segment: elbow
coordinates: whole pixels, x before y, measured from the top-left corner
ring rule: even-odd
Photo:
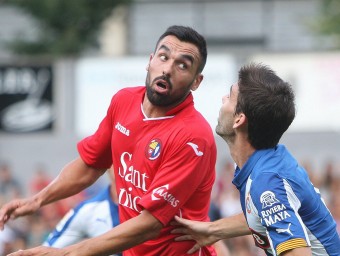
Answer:
[[[157,238],[160,234],[163,227],[162,223],[157,220],[157,222],[153,223],[155,224],[151,226],[147,233],[147,239],[145,240],[152,240]]]
[[[158,237],[159,237],[160,234],[163,227],[163,224],[147,210],[143,210],[139,216],[134,220],[139,227],[138,230],[138,236],[140,240],[141,243],[146,242],[144,241],[152,240]]]

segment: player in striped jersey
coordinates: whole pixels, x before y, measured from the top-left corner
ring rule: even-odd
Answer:
[[[244,215],[238,215],[208,223],[193,222],[179,218],[176,219],[185,227],[173,231],[187,234],[176,239],[181,240],[193,239],[198,242],[190,251],[194,251],[201,246],[213,243],[217,240],[243,235],[252,234],[256,245],[263,249],[267,255],[302,256],[340,256],[340,240],[336,230],[336,224],[331,214],[324,203],[318,191],[312,184],[306,172],[283,145],[278,144],[282,135],[288,128],[295,117],[295,97],[290,85],[277,76],[272,70],[263,65],[254,63],[241,68],[238,82],[231,86],[229,94],[223,97],[223,104],[221,108],[216,131],[227,143],[232,157],[237,165],[233,182],[240,192],[240,199]]]

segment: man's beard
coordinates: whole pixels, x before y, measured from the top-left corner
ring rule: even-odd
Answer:
[[[171,99],[168,95],[164,94],[160,94],[153,90],[150,85],[146,84],[146,93],[149,100],[153,105],[157,106],[166,107],[172,105]]]
[[[184,101],[185,97],[186,98],[190,91],[190,89],[180,97],[172,97],[168,94],[160,94],[151,88],[150,76],[148,72],[146,79],[145,86],[146,84],[146,95],[151,103],[156,106],[162,107],[166,107],[175,106]],[[153,80],[155,81],[159,79],[163,79],[164,80],[168,83],[169,88],[168,92],[172,90],[173,86],[168,77],[164,76],[160,76],[162,77],[157,77]],[[190,88],[192,83],[190,84],[189,84],[187,88]]]
[[[236,134],[235,133],[234,129],[231,127],[223,127],[219,121],[215,129],[216,134],[217,134],[227,142],[227,143],[232,142],[233,142]]]

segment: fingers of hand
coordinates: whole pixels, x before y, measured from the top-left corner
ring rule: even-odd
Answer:
[[[201,248],[199,244],[196,244],[186,253],[191,254],[197,251]]]
[[[16,200],[12,201],[2,207],[0,213],[0,230],[3,230],[4,228],[5,223],[10,219],[14,219],[22,215],[20,212],[20,208],[22,208],[21,201],[19,200]]]
[[[183,228],[173,228],[175,229],[171,230],[171,233],[176,234],[188,234],[187,229]]]
[[[181,224],[176,221],[172,221],[171,220],[170,225],[175,226],[180,226]]]
[[[30,203],[27,201],[18,201],[12,208],[10,211],[11,211],[10,215],[11,219],[15,219],[15,218],[29,214],[34,212],[33,207],[34,207],[32,203]]]
[[[176,236],[175,241],[182,241],[193,240],[192,236],[190,235],[183,235],[181,236],[177,237]]]
[[[185,220],[184,219],[179,217],[180,216],[175,216],[174,218],[177,223],[177,225],[185,225]]]
[[[9,220],[10,216],[6,211],[2,209],[1,213],[0,214],[0,230],[3,230],[4,228],[5,223]]]
[[[23,250],[19,250],[17,251],[12,253],[6,256],[21,256],[25,255]]]

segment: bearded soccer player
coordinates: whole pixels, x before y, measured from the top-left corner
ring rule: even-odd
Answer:
[[[193,220],[207,221],[211,192],[215,177],[216,146],[211,127],[194,106],[192,91],[198,88],[203,78],[202,72],[206,62],[207,52],[205,39],[193,29],[181,26],[172,26],[167,29],[157,42],[155,50],[151,55],[147,67],[146,86],[122,89],[114,95],[106,115],[95,134],[80,141],[78,147],[80,157],[66,166],[52,183],[32,198],[14,201],[3,206],[0,212],[0,229],[8,219],[34,212],[44,205],[77,193],[94,182],[113,164],[115,173],[119,206],[120,224],[105,234],[62,249],[39,247],[13,253],[11,256],[24,255],[106,255],[123,251],[123,256],[177,256],[184,255],[195,244],[191,241],[178,243],[174,241],[175,235],[170,233],[172,227],[169,223],[177,215]],[[215,255],[214,248],[207,246],[202,248],[195,254],[203,256]]]

